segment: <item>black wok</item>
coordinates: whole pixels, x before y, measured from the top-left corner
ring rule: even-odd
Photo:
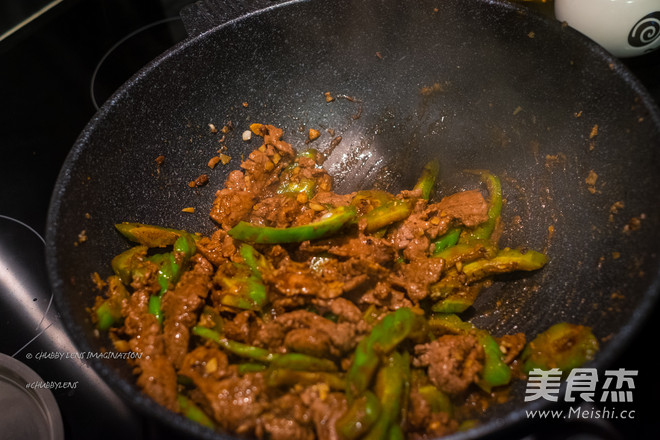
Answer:
[[[547,251],[551,261],[541,272],[496,283],[477,302],[470,318],[496,335],[522,331],[530,337],[560,320],[592,326],[603,347],[592,365],[603,369],[632,337],[657,297],[659,284],[660,184],[655,176],[660,164],[660,113],[644,89],[622,64],[573,30],[503,2],[451,0],[404,2],[389,0],[353,2],[293,1],[278,5],[262,0],[247,8],[197,4],[182,13],[190,38],[163,54],[128,81],[104,105],[81,134],[61,171],[50,207],[47,234],[47,267],[62,319],[81,351],[98,351],[107,341],[96,336],[86,308],[93,304],[92,272],[108,275],[110,258],[128,247],[112,226],[119,221],[137,221],[208,233],[216,227],[208,216],[213,196],[230,170],[237,168],[243,155],[259,145],[241,140],[241,133],[254,121],[284,127],[286,139],[299,149],[305,146],[306,127],[323,131],[315,146],[329,152],[333,135],[342,138],[325,163],[341,192],[377,186],[394,191],[412,186],[425,161],[435,157],[442,161],[440,194],[479,185],[464,169],[486,168],[502,177],[506,199],[504,244],[523,245]],[[160,407],[139,392],[129,369],[122,361],[93,361],[92,365],[107,382],[139,410],[199,437],[214,438],[214,434]],[[524,408],[539,408],[548,402],[537,401],[525,407],[523,382],[514,386],[509,402],[487,411],[481,426],[456,437],[469,438],[503,430],[525,420]],[[234,128],[224,141],[231,163],[210,170],[206,164],[220,146],[220,133],[211,133],[208,123],[220,127],[232,121]],[[187,183],[203,173],[209,173],[210,184],[192,190]],[[154,161],[160,154],[166,159],[160,167]],[[326,103],[325,91],[337,99]],[[193,214],[180,210],[194,206]]]

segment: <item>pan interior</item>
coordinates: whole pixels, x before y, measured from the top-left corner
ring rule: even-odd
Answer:
[[[216,227],[207,215],[215,192],[247,153],[258,146],[258,139],[243,141],[240,134],[256,121],[283,127],[286,140],[298,149],[306,148],[307,128],[323,132],[312,146],[330,154],[326,166],[335,178],[338,193],[377,187],[393,191],[412,187],[425,161],[439,158],[442,170],[436,197],[480,185],[465,169],[487,169],[501,176],[505,196],[503,245],[523,246],[546,251],[551,261],[539,274],[501,279],[479,298],[468,318],[498,335],[523,331],[529,338],[560,320],[589,325],[604,344],[594,365],[601,367],[626,340],[655,299],[658,285],[658,251],[660,219],[656,173],[659,166],[660,117],[643,90],[621,65],[573,31],[509,5],[487,1],[464,2],[456,0],[401,2],[387,0],[366,2],[301,1],[236,20],[176,46],[133,77],[103,107],[82,133],[60,174],[49,214],[47,261],[59,310],[82,350],[99,350],[107,341],[96,336],[87,311],[96,296],[90,274],[109,275],[111,258],[128,247],[112,227],[115,222],[134,221],[209,233]],[[170,417],[136,390],[130,368],[121,362],[97,362],[95,366],[125,394],[155,415]],[[516,386],[508,403],[490,410],[485,420],[495,421],[522,407],[522,389]],[[230,162],[210,169],[207,163],[223,145]],[[187,184],[203,173],[209,175],[209,185],[192,189]],[[232,129],[221,142],[222,133],[211,131],[209,124],[221,128],[231,123]],[[336,98],[328,103],[325,92]]]

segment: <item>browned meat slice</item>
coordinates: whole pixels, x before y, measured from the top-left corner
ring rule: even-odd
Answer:
[[[209,293],[211,276],[214,270],[212,265],[198,253],[191,260],[192,268],[184,273],[174,289],[168,291],[163,295],[162,308],[164,317],[163,328],[166,355],[175,367],[179,367],[188,349],[190,336],[190,329],[197,322],[197,312],[203,304],[204,300]]]
[[[391,310],[395,310],[402,307],[410,307],[414,304],[406,297],[405,293],[392,287],[392,285],[388,282],[380,281],[372,288],[367,291],[360,297],[359,302],[362,304],[367,304],[380,306]]]
[[[476,337],[469,334],[464,335],[444,335],[429,343],[415,347],[416,356],[413,361],[414,365],[420,367],[428,367],[428,375],[430,380],[438,389],[449,394],[454,395],[462,393],[473,383],[478,379],[478,374],[483,368],[484,352]]]
[[[284,345],[288,351],[302,353],[318,357],[324,357],[332,352],[332,342],[331,338],[328,334],[321,330],[313,328],[302,328],[290,330],[284,338]]]
[[[224,188],[218,191],[212,205],[210,216],[214,221],[221,225],[223,229],[228,230],[235,226],[240,221],[244,219],[250,212],[254,204],[255,198],[253,193],[246,191],[232,190]]]
[[[253,312],[248,310],[236,314],[233,319],[224,321],[224,333],[227,338],[233,340],[249,344],[251,344],[255,337],[260,327],[260,321]]]
[[[335,426],[337,420],[345,413],[347,406],[345,397],[343,393],[329,393],[324,400],[320,398],[313,401],[311,405],[312,420],[313,420],[318,440],[342,440],[337,431]]]
[[[433,209],[439,212],[440,216],[456,219],[465,226],[472,227],[484,222],[488,220],[488,205],[479,190],[469,190],[460,192],[444,197],[439,203],[429,206],[429,209]]]
[[[445,412],[433,412],[427,400],[426,401],[416,388],[410,391],[410,396],[408,410],[406,417],[407,426],[411,431],[420,432],[419,438],[434,438],[444,436],[453,433],[458,429],[459,425],[457,420],[452,418],[450,414]],[[418,438],[413,435],[411,438]],[[425,433],[426,435],[420,434]]]
[[[238,191],[247,191],[246,181],[244,173],[240,170],[232,170],[229,174],[225,182],[224,188],[231,190]]]
[[[128,301],[124,302],[122,309],[122,313],[125,317],[123,332],[129,337],[129,346],[132,351],[141,355],[141,358],[145,358],[164,354],[164,343],[159,323],[155,315],[148,312],[148,305],[150,296],[154,293],[151,289],[144,288],[136,291],[131,295]]]
[[[215,347],[200,346],[187,353],[178,372],[182,375],[193,379],[197,378],[212,379],[218,380],[224,377],[228,374],[228,359],[226,354]]]
[[[260,134],[263,136],[265,145],[270,145],[274,146],[281,155],[286,156],[293,156],[295,153],[291,145],[286,142],[282,140],[283,130],[272,125],[262,125],[260,128]]]
[[[222,229],[218,229],[209,237],[202,237],[197,243],[197,248],[200,253],[215,266],[218,266],[230,259],[236,254],[237,250],[236,244],[233,238],[228,235],[226,231]]]
[[[270,408],[260,417],[259,426],[256,433],[258,438],[267,438],[273,440],[314,440],[315,437],[308,408],[297,394],[287,393],[271,402]]]
[[[322,206],[329,205],[334,207],[345,206],[349,205],[354,197],[356,193],[342,194],[337,194],[330,191],[326,190],[324,191],[320,191],[312,198],[312,202]]]
[[[396,256],[396,252],[390,241],[383,239],[360,234],[356,237],[344,236],[340,238],[333,240],[332,244],[328,250],[330,254],[345,258],[354,258],[371,260],[378,264],[385,265],[392,263]]]
[[[304,206],[299,203],[296,198],[289,195],[281,194],[276,194],[272,196],[265,198],[256,203],[249,217],[249,222],[255,224],[261,224],[274,227],[289,227],[296,223],[296,218],[302,214]]]
[[[219,380],[197,377],[193,379],[195,383],[208,402],[209,407],[215,420],[221,428],[235,433],[239,435],[248,435],[254,432],[259,417],[267,406],[267,398],[264,378],[262,373],[247,373],[241,376],[235,375]]]
[[[353,349],[357,343],[356,338],[358,330],[357,324],[350,322],[340,322],[336,323],[315,313],[304,310],[296,310],[291,312],[280,315],[274,320],[264,324],[255,338],[255,343],[259,343],[263,346],[268,347],[276,347],[281,346],[287,335],[291,331],[295,329],[313,329],[326,335],[332,343],[331,352],[325,355],[334,354],[345,353]]]
[[[410,260],[428,255],[431,241],[447,231],[452,223],[458,222],[468,227],[472,227],[484,222],[488,219],[488,206],[480,191],[475,190],[461,192],[445,197],[438,203],[427,205],[422,201],[416,204],[412,214],[404,221],[391,230],[388,236],[396,249],[402,250],[405,257]]]
[[[391,229],[387,237],[392,243],[395,249],[403,250],[404,256],[410,260],[420,257],[427,256],[431,241],[446,231],[451,224],[452,218],[447,216],[440,216],[433,207],[437,205],[430,205],[427,207],[425,200],[421,200],[416,204],[412,213],[408,218]]]
[[[433,283],[437,282],[441,277],[444,266],[444,260],[437,258],[427,258],[425,257],[410,261],[410,263],[398,265],[395,274],[390,277],[391,283],[405,289],[408,296],[415,304],[427,297],[429,293],[429,286]]]
[[[139,365],[140,373],[137,382],[138,386],[142,388],[144,392],[152,398],[158,403],[174,411],[178,410],[177,397],[177,378],[176,371],[166,357],[162,356],[156,356],[139,359]]]
[[[264,280],[273,287],[275,291],[284,296],[309,295],[324,298],[333,298],[342,295],[342,286],[340,282],[330,283],[324,283],[308,264],[293,261],[287,258],[283,260],[279,266],[269,274],[265,274]]]
[[[319,309],[322,314],[329,312],[337,316],[339,322],[348,321],[346,322],[358,323],[362,322],[362,312],[354,302],[342,297],[330,299],[316,299],[312,301],[312,304]]]

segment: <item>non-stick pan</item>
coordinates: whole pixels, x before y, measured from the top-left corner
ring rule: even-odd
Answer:
[[[431,0],[404,2],[394,0],[332,1],[308,0],[277,4],[267,1],[227,6],[210,2],[196,4],[182,14],[191,36],[139,71],[107,101],[78,138],[63,167],[50,206],[47,235],[47,262],[57,305],[69,332],[82,351],[99,351],[108,342],[96,334],[87,312],[96,295],[90,274],[108,275],[110,258],[129,247],[113,228],[114,222],[135,221],[209,233],[216,227],[208,215],[214,194],[226,177],[259,142],[242,140],[241,134],[254,121],[283,127],[286,141],[305,149],[308,127],[323,132],[313,145],[328,154],[326,166],[335,177],[338,192],[377,187],[395,191],[412,186],[426,160],[437,158],[442,164],[437,196],[480,185],[465,169],[488,169],[502,177],[505,198],[503,244],[524,245],[547,252],[551,261],[540,273],[501,280],[481,296],[468,317],[498,335],[523,331],[529,338],[556,322],[565,321],[592,326],[603,347],[591,365],[602,370],[631,338],[657,297],[659,284],[660,195],[660,113],[643,88],[621,63],[572,29],[507,3],[495,1]],[[217,438],[211,432],[158,406],[137,389],[130,369],[123,361],[95,360],[90,363],[128,401],[147,414],[202,438]],[[524,403],[524,381],[514,385],[508,402],[488,410],[480,426],[455,437],[466,438],[497,432],[525,420],[524,409],[541,407],[549,402]],[[224,146],[231,162],[211,169],[206,164]],[[209,174],[208,185],[192,188],[187,185],[201,174]],[[233,127],[226,135],[219,128]]]

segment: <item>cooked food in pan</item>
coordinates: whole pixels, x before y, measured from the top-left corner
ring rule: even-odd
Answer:
[[[438,198],[433,192],[439,166],[434,161],[425,165],[415,186],[395,195],[381,190],[362,190],[348,194],[333,193],[333,179],[322,166],[323,156],[312,149],[297,153],[283,138],[280,128],[254,123],[250,129],[264,140],[228,177],[223,188],[217,191],[210,215],[219,228],[209,236],[142,223],[120,223],[115,227],[133,245],[111,261],[114,274],[102,282],[103,295],[98,297],[91,314],[99,330],[108,332],[116,350],[135,352],[131,360],[139,387],[156,402],[212,428],[240,436],[281,440],[304,439],[336,440],[421,438],[441,436],[473,425],[485,408],[502,400],[508,385],[535,368],[568,370],[593,358],[599,344],[589,328],[574,323],[559,323],[529,342],[523,333],[495,336],[462,318],[481,293],[500,273],[543,270],[548,256],[529,248],[500,248],[502,195],[499,178],[486,171],[476,171],[484,186]]]

